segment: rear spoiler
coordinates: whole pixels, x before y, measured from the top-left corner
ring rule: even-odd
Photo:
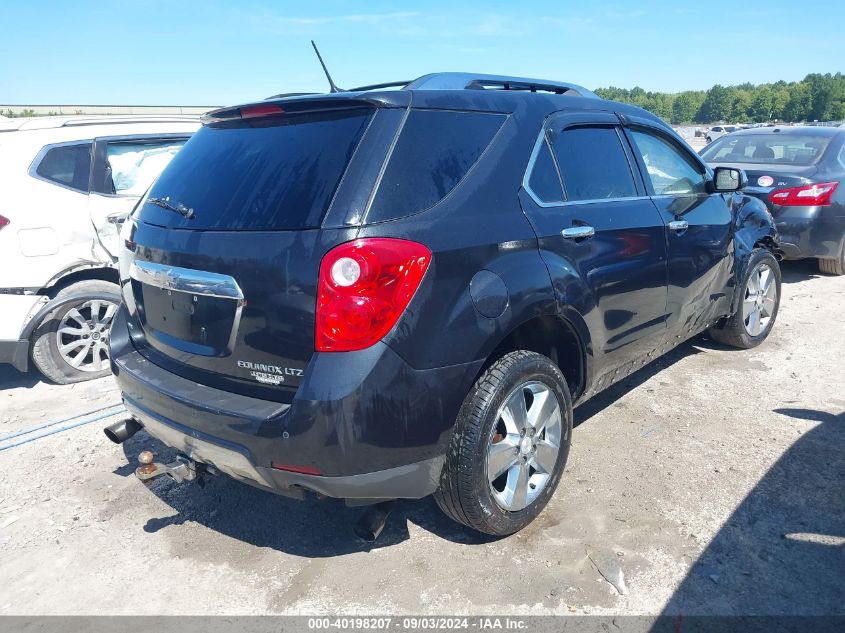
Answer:
[[[341,93],[310,95],[309,94],[284,96],[263,101],[214,110],[201,117],[203,124],[209,124],[304,113],[367,108],[392,107],[407,107],[411,101],[410,92],[393,91],[363,95],[359,93]]]

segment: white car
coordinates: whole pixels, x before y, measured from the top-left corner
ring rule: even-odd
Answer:
[[[734,132],[739,128],[736,126],[714,126],[706,133],[706,137],[705,139],[708,144],[724,135]]]
[[[181,147],[200,126],[199,118],[184,116],[109,117],[62,116],[25,119],[0,119],[0,363],[9,363],[26,372],[30,359],[46,377],[63,385],[109,374],[108,339],[110,322],[120,300],[116,262],[120,226],[137,201]]]

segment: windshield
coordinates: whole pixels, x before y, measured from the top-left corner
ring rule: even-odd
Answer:
[[[809,165],[816,162],[829,144],[830,138],[810,135],[782,135],[770,133],[768,134],[747,134],[722,137],[703,150],[701,155],[707,162],[722,163],[758,163],[796,165]]]

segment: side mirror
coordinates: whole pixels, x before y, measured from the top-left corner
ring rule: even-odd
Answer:
[[[733,192],[743,189],[747,184],[748,180],[744,170],[725,167],[716,167],[714,173],[714,188],[716,192]]]

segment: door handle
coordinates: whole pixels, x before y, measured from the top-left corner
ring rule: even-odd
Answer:
[[[573,226],[562,230],[561,235],[567,239],[582,239],[591,237],[595,235],[595,229],[591,226],[585,226],[581,225],[579,226]]]
[[[685,231],[689,226],[688,221],[684,220],[675,220],[669,222],[668,227],[671,231],[680,232]]]

